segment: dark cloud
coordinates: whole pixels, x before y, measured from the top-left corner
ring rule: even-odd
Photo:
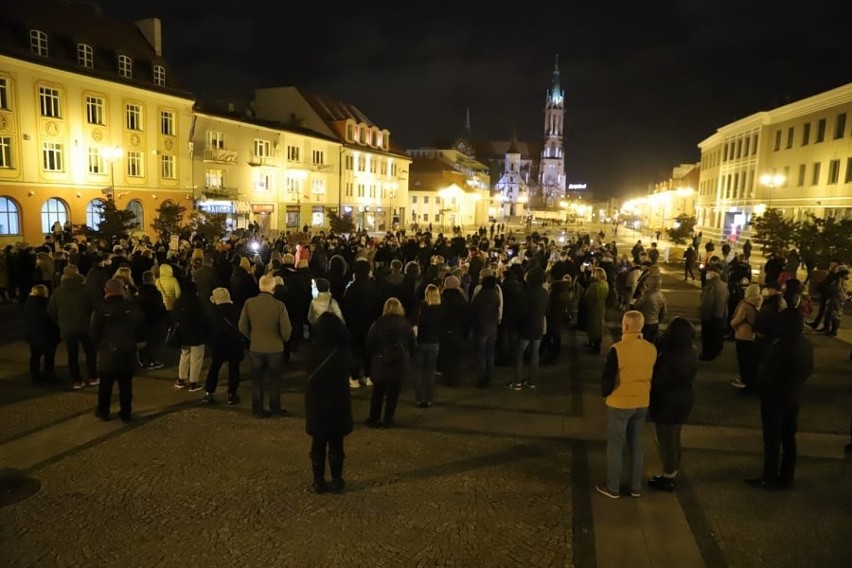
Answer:
[[[849,82],[852,56],[852,25],[846,0],[748,0],[650,0],[646,2],[563,2],[531,0],[507,9],[493,2],[323,3],[282,3],[269,0],[148,0],[144,3],[121,0],[102,0],[106,13],[128,19],[158,15],[163,21],[167,57],[188,86],[202,97],[246,97],[257,86],[299,84],[352,102],[407,146],[420,146],[451,138],[459,129],[469,106],[475,133],[488,138],[507,138],[515,124],[521,138],[536,140],[542,135],[544,94],[550,82],[554,54],[560,53],[561,83],[566,92],[566,165],[570,179],[587,182],[602,194],[631,190],[669,175],[672,165],[699,159],[696,144],[726,122]]]

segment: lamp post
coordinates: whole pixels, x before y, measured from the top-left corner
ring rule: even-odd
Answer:
[[[760,183],[769,189],[769,196],[767,209],[771,208],[772,192],[773,189],[784,184],[786,180],[785,176],[781,174],[765,174],[760,177]]]
[[[122,157],[123,151],[121,147],[116,146],[104,148],[103,153],[104,158],[109,162],[111,173],[111,183],[109,195],[109,199],[115,199],[115,188],[114,167],[114,163]]]

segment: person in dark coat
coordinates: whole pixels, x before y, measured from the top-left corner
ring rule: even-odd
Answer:
[[[96,352],[89,334],[91,314],[93,307],[91,294],[75,266],[70,265],[65,268],[60,286],[51,294],[48,304],[48,313],[58,324],[66,347],[68,359],[68,367],[74,389],[84,388],[79,363],[79,350],[82,346],[86,358],[87,384],[96,387],[98,383],[96,359]]]
[[[122,421],[126,423],[132,419],[132,381],[137,359],[136,353],[138,344],[144,339],[144,320],[137,305],[124,296],[125,283],[121,280],[111,279],[106,282],[104,301],[92,312],[89,334],[97,351],[97,366],[100,378],[96,416],[105,421],[109,420],[113,385],[118,382],[120,407],[119,414]]]
[[[477,363],[477,376],[476,387],[481,388],[487,388],[493,378],[495,359],[495,349],[501,312],[501,299],[496,282],[496,277],[490,274],[482,280],[481,287],[472,300],[470,306],[473,337],[477,347],[476,355]]]
[[[257,280],[251,270],[251,266],[247,257],[241,257],[238,264],[233,270],[230,281],[230,291],[232,300],[238,311],[241,311],[245,301],[258,295],[259,291]],[[205,298],[203,302],[208,303],[210,298]],[[212,296],[212,289],[210,293]]]
[[[402,305],[397,298],[390,298],[385,302],[382,315],[371,327],[367,336],[364,349],[365,370],[373,379],[373,388],[369,416],[365,424],[371,427],[390,427],[394,425],[394,418],[403,379],[408,372],[410,359],[415,349],[415,338],[412,327],[405,315]],[[382,408],[384,402],[384,416],[382,420]]]
[[[370,265],[366,259],[360,258],[354,262],[353,271],[353,280],[346,288],[341,306],[346,324],[351,334],[352,346],[358,360],[367,366],[367,358],[364,352],[367,335],[371,327],[379,315],[380,305],[378,301],[379,293],[374,280],[370,278]],[[364,371],[363,382],[368,386],[372,384],[369,372]],[[353,377],[355,384],[363,378],[360,369]]]
[[[353,418],[348,380],[357,364],[351,346],[350,335],[344,323],[331,312],[321,314],[314,325],[312,337],[306,353],[306,371],[308,376],[305,394],[306,433],[312,438],[310,453],[313,476],[312,488],[317,494],[329,490],[336,492],[342,491],[345,485],[343,477],[344,439],[353,429]],[[324,471],[327,457],[331,476],[331,484],[326,484]]]
[[[650,418],[655,424],[656,432],[663,469],[662,475],[651,476],[648,482],[652,488],[667,491],[673,491],[681,456],[681,431],[691,412],[694,402],[693,386],[698,367],[698,353],[693,343],[695,331],[694,326],[685,318],[678,316],[673,319],[665,332],[658,338],[657,345],[659,355],[654,367],[651,386],[649,412]]]
[[[545,274],[543,268],[535,267],[528,271],[525,278],[526,282],[520,297],[519,310],[517,316],[516,325],[518,337],[515,349],[515,378],[504,386],[512,390],[535,389],[536,385],[535,381],[539,368],[540,344],[545,331],[545,321],[549,300],[548,291],[544,288]],[[528,348],[530,352],[530,366],[526,380],[523,378],[524,370],[524,357]]]
[[[24,333],[24,338],[30,349],[29,370],[31,379],[34,383],[49,382],[55,382],[56,378],[54,374],[55,354],[60,338],[59,328],[49,315],[47,311],[49,291],[45,285],[34,285],[25,304]],[[41,362],[44,358],[44,373],[41,372]]]
[[[155,274],[151,271],[144,271],[142,275],[142,283],[138,291],[136,302],[143,314],[145,331],[145,347],[140,350],[139,357],[141,366],[148,370],[154,370],[162,368],[164,364],[157,359],[157,354],[165,335],[168,322],[168,313],[165,308],[162,295],[155,285]]]
[[[441,335],[439,343],[439,356],[438,367],[441,372],[445,385],[453,388],[457,382],[463,353],[466,345],[469,328],[469,305],[461,289],[461,281],[455,276],[449,276],[445,278],[441,295]]]
[[[210,298],[209,315],[211,340],[210,345],[212,359],[208,371],[205,384],[205,394],[202,400],[203,404],[211,404],[216,401],[214,397],[218,383],[219,373],[224,363],[228,363],[228,376],[227,405],[235,405],[240,401],[237,392],[240,380],[240,363],[244,356],[243,337],[238,328],[240,315],[240,311],[231,300],[229,291],[224,287],[214,288]]]
[[[439,344],[441,333],[441,322],[442,316],[440,291],[437,286],[431,284],[426,287],[424,300],[417,309],[414,318],[414,327],[417,344],[414,356],[412,360],[412,367],[414,375],[415,401],[418,408],[431,408],[435,384],[435,378],[439,353]]]
[[[746,483],[754,487],[766,489],[790,489],[793,483],[797,455],[796,436],[802,389],[805,382],[813,371],[814,355],[813,345],[802,335],[804,317],[799,307],[801,298],[798,294],[796,298],[787,298],[788,307],[779,315],[777,339],[770,345],[764,355],[757,379],[757,390],[761,398],[761,417],[764,447],[764,463],[762,476],[747,479]]]
[[[513,350],[517,340],[516,322],[520,311],[521,294],[523,290],[522,284],[514,271],[506,271],[501,286],[503,301],[503,315],[498,330],[497,364],[509,366],[514,363]]]
[[[549,296],[549,301],[546,318],[546,330],[543,341],[544,364],[553,364],[557,362],[561,353],[562,342],[561,340],[562,330],[570,300],[573,283],[570,276],[566,276],[553,280],[550,285]]]
[[[174,384],[174,388],[181,389],[188,387],[189,392],[200,391],[202,387],[199,380],[203,363],[206,343],[209,338],[209,323],[208,316],[197,294],[197,289],[194,283],[190,281],[185,284],[182,294],[175,303],[173,312],[176,321],[179,326],[178,333],[181,348],[178,371],[178,378]]]

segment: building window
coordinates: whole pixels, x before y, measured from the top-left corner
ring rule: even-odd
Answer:
[[[312,150],[312,164],[317,165],[321,165],[325,163],[324,156],[324,152],[319,150]]]
[[[106,163],[103,155],[98,147],[89,147],[88,152],[88,170],[89,174],[106,174]]]
[[[86,96],[86,115],[88,124],[100,125],[104,125],[104,112],[105,102],[103,98],[92,96]]]
[[[839,180],[840,159],[830,160],[829,164],[828,179],[827,184],[837,184]]]
[[[175,164],[175,156],[171,155],[161,155],[160,159],[161,171],[161,177],[164,179],[176,179]]]
[[[127,130],[142,131],[142,108],[140,104],[126,104],[126,126]]]
[[[802,185],[803,187],[805,183],[806,171],[806,164],[800,164],[798,172],[798,181],[797,185],[801,187]]]
[[[30,43],[32,52],[37,55],[47,57],[48,55],[48,37],[46,33],[39,30],[32,29],[34,30],[30,30]]]
[[[346,141],[351,143],[354,139],[354,126],[351,124],[347,124],[346,127]]]
[[[852,182],[852,158],[847,158],[847,164],[845,176],[845,183],[849,183]]]
[[[781,142],[781,138],[782,134],[780,130],[776,130],[775,135],[774,147],[774,151],[778,151],[780,148]]]
[[[287,161],[297,162],[301,161],[300,160],[300,148],[296,146],[287,146]]]
[[[205,175],[205,181],[207,189],[220,189],[224,187],[224,170],[218,169],[207,169]]]
[[[424,196],[423,199],[423,204],[429,204],[429,196]]]
[[[372,159],[371,161],[370,159],[370,166],[369,168],[371,173],[375,174],[377,170],[377,161],[376,159]]]
[[[362,172],[366,171],[366,157],[364,156],[359,156],[358,159],[358,171]]]
[[[805,123],[803,127],[802,146],[808,145],[810,141],[811,123]]]
[[[834,139],[838,139],[843,138],[845,133],[846,121],[847,113],[842,113],[837,115],[835,124],[835,128]]]
[[[133,200],[128,203],[127,207],[127,211],[133,213],[135,221],[135,229],[141,229],[144,225],[144,210],[143,206],[139,200]]]
[[[265,192],[271,190],[271,183],[270,176],[266,174],[255,172],[254,177],[254,190],[258,192]]]
[[[87,204],[86,213],[86,226],[97,231],[103,219],[103,215],[104,201],[100,199],[94,199]]]
[[[224,150],[224,138],[223,133],[216,131],[207,131],[207,148],[209,149]]]
[[[57,89],[46,87],[39,87],[39,92],[40,112],[43,117],[61,118],[60,94]]]
[[[41,209],[42,233],[46,234],[50,233],[53,226],[57,221],[63,227],[68,220],[68,207],[62,200],[54,198],[49,198],[43,205]]]
[[[790,166],[784,166],[784,171],[783,175],[784,177],[784,181],[782,185],[782,187],[789,187],[790,183]]]
[[[744,148],[743,155],[748,157],[749,153],[750,137],[746,136],[744,139]]]
[[[345,195],[348,197],[352,197],[353,193],[353,183],[351,182],[346,182],[345,187]]]
[[[398,167],[396,163],[392,163],[394,164],[391,164],[391,174],[393,177],[397,177],[398,169]]]
[[[19,210],[17,205],[10,197],[0,197],[0,235],[16,235],[20,234],[20,223]]]
[[[345,169],[348,171],[352,171],[354,166],[354,161],[353,156],[349,155],[348,154],[345,158]]]
[[[12,141],[11,137],[0,137],[0,168],[4,168],[9,169],[13,167],[12,154]]]
[[[358,197],[364,197],[365,195],[365,184],[358,184]]]
[[[411,203],[413,204],[417,204],[417,196],[412,196],[412,200]]]
[[[120,76],[126,78],[132,78],[132,60],[129,56],[123,55],[118,55],[118,68]]]
[[[381,175],[387,175],[388,169],[388,162],[382,160],[381,165]]]
[[[789,149],[793,147],[794,133],[794,127],[789,127],[787,132],[786,145],[786,149]]]
[[[45,142],[42,149],[42,166],[45,171],[55,171],[53,172],[63,171],[64,167],[63,160],[63,144],[59,143]]]
[[[314,179],[316,180],[312,180],[311,187],[311,192],[313,197],[317,198],[325,194],[325,185],[324,180],[318,179]]]
[[[267,158],[271,156],[271,144],[269,140],[255,139],[254,142],[254,155],[261,158]]]
[[[88,68],[93,68],[93,49],[90,45],[82,43],[78,43],[77,48],[78,64],[83,67]]]
[[[153,70],[153,75],[155,84],[159,86],[166,86],[166,75],[165,68],[160,65],[154,65]]]
[[[818,121],[817,133],[815,143],[819,143],[824,141],[826,125],[826,119],[824,118]]]
[[[9,83],[8,79],[0,77],[0,109],[9,110],[10,108]]]
[[[818,185],[819,183],[821,164],[820,162],[815,162],[813,165],[812,176],[812,180],[811,185]]]
[[[366,127],[362,124],[359,129],[359,142],[362,144],[366,144]]]
[[[126,155],[127,165],[127,173],[128,177],[143,177],[143,156],[141,152],[133,151],[128,151]]]
[[[175,112],[167,110],[163,110],[161,113],[161,134],[168,136],[175,136]]]
[[[298,179],[291,177],[286,177],[286,191],[291,194],[297,193],[299,188]]]
[[[752,155],[756,155],[758,148],[758,134],[754,134],[753,136],[752,149]]]

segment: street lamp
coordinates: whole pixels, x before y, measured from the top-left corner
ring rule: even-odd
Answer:
[[[119,147],[116,146],[104,148],[102,153],[104,157],[110,164],[111,176],[110,199],[114,199],[115,197],[114,163],[122,157],[124,151]]]
[[[760,183],[769,189],[769,195],[767,208],[771,208],[772,190],[784,184],[786,180],[785,176],[781,174],[764,174],[759,179]]]

